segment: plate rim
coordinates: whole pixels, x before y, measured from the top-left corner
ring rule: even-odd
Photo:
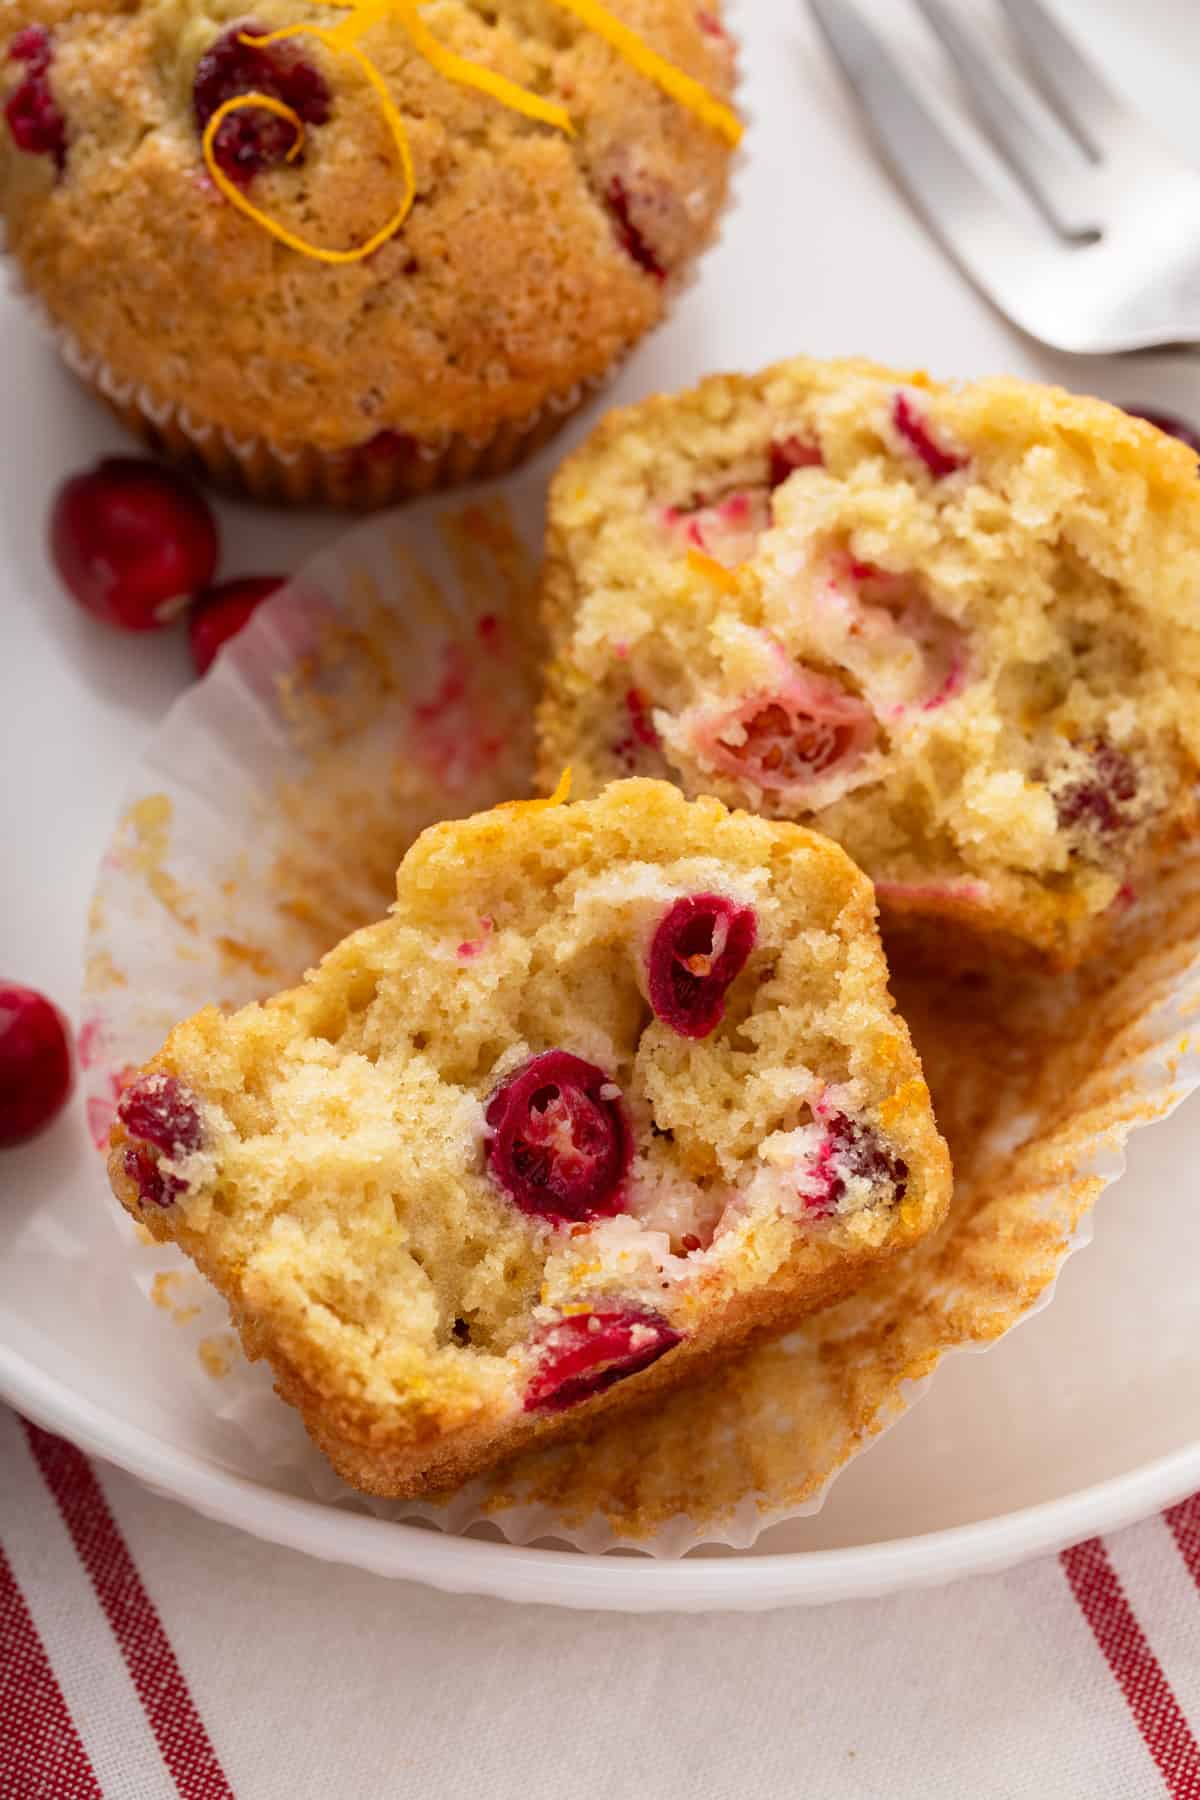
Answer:
[[[318,1499],[282,1494],[173,1444],[70,1388],[0,1341],[0,1395],[24,1415],[141,1481],[149,1490],[269,1543],[391,1579],[410,1579],[444,1592],[573,1609],[624,1612],[754,1611],[880,1597],[1003,1570],[1144,1519],[1200,1489],[1200,1440],[1067,1495],[967,1524],[880,1542],[832,1549],[663,1559],[627,1549],[603,1554],[524,1546],[344,1511]]]

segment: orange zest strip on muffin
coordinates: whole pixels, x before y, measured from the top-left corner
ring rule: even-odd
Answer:
[[[464,58],[442,45],[421,19],[415,0],[390,0],[390,8],[399,19],[418,52],[445,78],[485,93],[507,107],[535,120],[551,125],[569,136],[574,136],[574,128],[567,109],[559,103],[544,99],[485,66]]]
[[[331,0],[347,7],[348,16],[332,29],[306,24],[288,26],[260,36],[240,33],[239,42],[257,48],[297,35],[310,35],[335,53],[355,59],[377,94],[397,152],[404,182],[403,200],[388,221],[362,245],[348,250],[333,250],[312,244],[256,207],[220,169],[215,156],[215,137],[225,119],[238,109],[257,106],[289,121],[297,135],[285,158],[292,163],[302,148],[305,127],[297,114],[283,102],[257,91],[232,97],[215,110],[205,128],[201,149],[209,173],[223,197],[288,247],[328,264],[345,264],[366,259],[391,238],[409,216],[417,185],[411,151],[401,116],[378,69],[356,40],[390,14],[399,20],[419,54],[445,79],[473,88],[525,116],[574,136],[574,127],[567,109],[450,50],[429,30],[420,16],[418,0]],[[605,41],[636,70],[736,146],[744,129],[737,115],[696,80],[659,55],[634,32],[594,0],[554,0]]]
[[[709,580],[726,592],[736,594],[739,590],[739,582],[736,572],[732,570],[707,553],[690,547],[686,555],[687,564],[693,571]]]
[[[370,256],[393,236],[410,212],[416,189],[415,172],[404,124],[383,79],[368,57],[338,32],[302,23],[260,36],[240,34],[240,41],[255,48],[295,35],[311,35],[336,54],[346,54],[356,61],[376,92],[395,145],[405,185],[401,204],[383,226],[361,245],[349,250],[332,250],[308,242],[255,206],[220,169],[215,156],[215,138],[225,118],[238,108],[251,106],[264,109],[290,121],[297,136],[286,157],[291,162],[301,150],[305,129],[298,115],[283,102],[258,92],[232,97],[216,109],[206,125],[201,148],[209,175],[227,200],[288,247],[329,264],[348,264]]]
[[[699,81],[683,72],[648,46],[640,36],[595,0],[554,0],[555,4],[567,11],[606,42],[634,68],[735,146],[740,142],[744,127],[733,109],[717,99]]]

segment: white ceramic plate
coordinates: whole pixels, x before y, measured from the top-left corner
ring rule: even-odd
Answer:
[[[1128,1175],[1101,1201],[1094,1244],[1067,1265],[1055,1302],[988,1355],[952,1358],[918,1407],[839,1480],[821,1515],[772,1528],[750,1552],[700,1551],[677,1563],[511,1547],[484,1536],[458,1540],[352,1513],[270,1484],[249,1453],[210,1441],[186,1399],[155,1382],[154,1345],[165,1323],[126,1286],[115,1294],[90,1277],[80,1227],[84,1208],[111,1205],[81,1120],[73,1116],[37,1143],[0,1159],[0,1392],[35,1418],[208,1514],[312,1554],[443,1587],[531,1601],[637,1610],[751,1608],[879,1593],[998,1567],[1142,1516],[1200,1486],[1200,1346],[1193,1270],[1200,1265],[1194,1103],[1134,1141]],[[680,384],[715,366],[751,366],[788,351],[859,352],[952,375],[1009,369],[1200,417],[1200,362],[1072,363],[1038,354],[994,319],[944,264],[877,167],[799,10],[775,0],[740,0],[752,134],[725,238],[668,327],[624,371],[617,398]],[[135,641],[96,628],[60,596],[43,560],[43,521],[54,482],[117,441],[110,425],[62,373],[17,299],[0,295],[0,968],[75,1007],[86,900],[131,761],[188,675],[182,641]],[[1191,76],[1200,52],[1200,17],[1184,17],[1172,0],[1063,0],[1063,8],[1133,96],[1200,160]],[[227,573],[292,568],[338,529],[329,518],[279,517],[224,507]],[[881,19],[909,39],[935,77],[938,64],[898,0],[878,0]]]

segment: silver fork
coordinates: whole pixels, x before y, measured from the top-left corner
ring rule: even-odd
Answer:
[[[897,176],[940,241],[984,294],[1027,334],[1063,352],[1097,354],[1200,341],[1200,174],[1158,141],[1149,127],[1121,101],[1039,0],[998,0],[1035,75],[1038,91],[992,52],[945,0],[915,0],[952,60],[988,138],[1040,208],[1041,218],[1027,216],[943,126],[892,49],[849,0],[809,0],[810,7]]]

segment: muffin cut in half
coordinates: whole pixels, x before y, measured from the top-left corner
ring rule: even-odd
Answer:
[[[1168,843],[1196,829],[1200,718],[1200,483],[1191,449],[1110,405],[1033,384],[998,379],[954,389],[864,363],[795,360],[752,377],[730,376],[611,415],[560,471],[551,494],[545,595],[552,654],[539,730],[543,780],[569,758],[585,797],[623,773],[661,776],[773,817],[800,820],[837,839],[875,880],[886,920],[962,921],[956,948],[1032,950],[1066,966],[1088,953]]]
[[[947,1208],[951,1173],[917,1058],[889,995],[869,883],[834,844],[802,829],[729,812],[714,798],[691,804],[670,784],[633,779],[586,803],[524,802],[426,831],[402,862],[391,916],[343,941],[298,988],[227,1017],[210,1007],[181,1025],[123,1095],[109,1165],[117,1197],[158,1238],[175,1240],[224,1293],[249,1355],[269,1358],[280,1389],[343,1477],[371,1493],[404,1496],[444,1486],[536,1439],[546,1439],[703,1371],[713,1358],[844,1293],[875,1263],[936,1227]]]

